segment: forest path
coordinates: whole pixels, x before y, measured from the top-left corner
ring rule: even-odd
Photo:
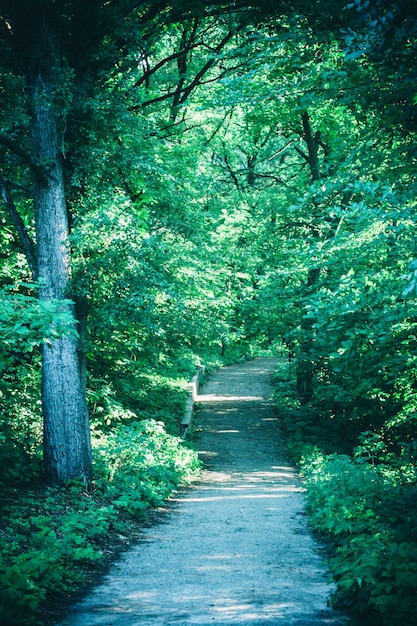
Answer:
[[[281,444],[277,422],[270,399],[271,392],[270,377],[279,359],[259,358],[223,369],[210,376],[199,397],[198,423],[201,427],[198,445],[205,467],[202,478],[195,486],[179,492],[158,524],[144,530],[143,538],[113,566],[101,584],[83,601],[74,607],[62,625],[83,626],[231,625],[250,626],[276,625],[280,626],[341,625],[347,622],[326,606],[329,588],[319,546],[309,532],[303,509],[303,490],[295,470],[286,463]]]

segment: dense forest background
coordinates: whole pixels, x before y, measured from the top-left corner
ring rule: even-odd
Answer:
[[[300,2],[234,2],[140,1],[0,0],[0,291],[0,487],[3,506],[0,519],[0,615],[5,623],[30,624],[50,617],[45,608],[83,585],[93,564],[104,559],[106,542],[128,537],[132,519],[142,520],[147,507],[160,503],[177,484],[191,479],[199,469],[196,454],[179,436],[187,382],[198,364],[209,368],[265,353],[285,355],[287,361],[276,375],[276,400],[290,452],[306,476],[312,524],[327,538],[338,590],[334,599],[366,624],[405,625],[417,619],[416,453],[417,417],[417,255],[415,234],[417,99],[417,3],[374,0]]]

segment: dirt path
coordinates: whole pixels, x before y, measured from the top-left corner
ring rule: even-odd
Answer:
[[[342,625],[346,621],[325,606],[329,591],[319,547],[309,533],[303,510],[302,488],[294,470],[286,464],[280,444],[276,421],[270,402],[270,374],[277,363],[277,359],[262,358],[223,369],[212,375],[199,396],[198,420],[202,430],[198,443],[206,467],[201,482],[180,494],[160,523],[144,531],[143,539],[117,562],[102,583],[84,601],[77,605],[62,626],[109,626],[206,625],[221,624],[247,626],[275,625],[279,626]]]

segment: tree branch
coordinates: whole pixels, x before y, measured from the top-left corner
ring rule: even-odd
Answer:
[[[135,105],[129,108],[130,111],[137,111],[141,109],[156,103],[161,102],[174,96],[175,96],[176,91],[169,91],[166,93],[161,95],[141,103],[137,105]]]
[[[202,79],[215,64],[217,59],[213,56],[202,66],[193,79],[186,87],[182,87],[182,82],[180,90],[177,87],[161,95],[134,106],[130,107],[130,111],[136,111],[156,103],[161,102],[172,97],[176,99],[176,105],[183,105],[193,90],[202,83]],[[214,49],[214,54],[218,55],[226,45],[244,26],[240,25],[237,29],[231,30],[226,35],[218,44]],[[227,71],[231,71],[230,68],[223,71],[220,76],[204,81],[207,83],[217,80],[225,75]],[[176,53],[168,57],[170,60],[181,57],[181,53]],[[190,49],[190,47],[182,52],[186,52]],[[164,63],[164,60],[159,63]]]
[[[239,181],[236,174],[233,170],[232,166],[229,162],[227,154],[225,154],[224,157],[224,161],[226,165],[226,168],[232,179],[238,191],[239,189],[240,191],[240,186]]]
[[[16,208],[9,190],[7,181],[0,176],[0,195],[6,208],[7,212],[15,227],[17,232],[27,261],[30,269],[33,281],[37,281],[38,277],[37,257],[34,243],[29,235],[22,219]]]
[[[25,164],[39,177],[43,184],[48,185],[49,183],[47,172],[44,168],[35,162],[30,154],[22,148],[11,139],[4,134],[0,133],[0,144],[7,148],[16,155],[20,157]]]
[[[160,61],[156,65],[151,68],[147,69],[141,77],[129,88],[130,90],[136,88],[140,86],[145,82],[147,82],[152,75],[165,65],[171,61],[175,60],[182,56],[186,51],[182,49],[177,52],[171,54]]]
[[[234,111],[234,107],[232,107],[232,109],[226,112],[222,119],[205,143],[207,145],[213,140],[216,135],[221,129],[225,122],[226,122],[227,118],[232,116]]]
[[[199,85],[203,77],[211,68],[216,62],[216,58],[213,57],[207,61],[196,75],[193,80],[184,90],[180,100],[180,104],[184,104],[184,103],[194,88]],[[230,30],[227,34],[219,43],[214,50],[215,54],[219,54],[226,45],[239,31],[243,29],[242,25],[235,30]]]
[[[295,150],[304,158],[307,163],[309,163],[310,160],[308,155],[297,146],[295,146]]]

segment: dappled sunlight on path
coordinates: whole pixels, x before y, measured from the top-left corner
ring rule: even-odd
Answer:
[[[304,512],[302,484],[294,469],[286,463],[281,444],[277,418],[270,401],[270,375],[278,360],[264,358],[223,369],[211,376],[198,398],[197,423],[201,432],[197,442],[205,469],[198,484],[175,495],[158,523],[145,531],[139,544],[125,554],[95,591],[74,609],[65,624],[76,626],[216,625],[341,626],[346,621],[326,606],[329,589],[320,548],[310,534]]]
[[[215,394],[203,394],[197,396],[197,401],[200,402],[240,402],[259,401],[263,400],[261,396],[238,396],[234,394],[225,394],[221,395]]]

